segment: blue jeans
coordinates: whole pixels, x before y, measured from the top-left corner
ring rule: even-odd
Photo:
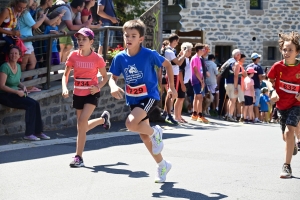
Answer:
[[[29,97],[21,97],[16,94],[10,93],[0,93],[0,104],[2,104],[5,106],[12,108],[20,109],[24,109],[25,111],[25,123],[26,125],[25,136],[33,135],[37,135],[43,132],[43,128],[41,116],[40,107],[39,103],[35,100]]]
[[[257,107],[258,107],[258,106],[260,102],[260,98],[261,90],[259,88],[255,88],[255,102],[254,106]]]
[[[113,41],[115,33],[115,31],[111,30],[110,30],[108,35],[109,39],[109,41],[107,45],[110,47],[114,46],[113,45]],[[99,33],[100,37],[99,42],[99,46],[103,46],[104,42],[104,31],[100,31],[100,35]],[[102,24],[103,28],[105,26],[112,26],[112,24],[110,23],[106,23],[108,22]]]

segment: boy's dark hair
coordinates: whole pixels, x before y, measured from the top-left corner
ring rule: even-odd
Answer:
[[[246,57],[246,55],[245,54],[241,54],[241,59]]]
[[[73,8],[82,7],[84,5],[85,1],[86,0],[73,0],[70,4],[71,7]]]
[[[211,55],[208,55],[208,60],[216,59],[214,58],[216,57],[212,54],[209,54]]]
[[[296,47],[296,51],[299,52],[300,52],[300,46],[299,41],[300,37],[298,33],[293,31],[294,32],[292,32],[288,34],[281,33],[279,34],[279,38],[278,43],[279,41],[279,47],[280,51],[282,51],[284,43],[284,42],[289,41],[291,41]]]
[[[195,48],[196,54],[200,49],[201,51],[204,47],[205,46],[201,43],[197,43],[195,44]]]
[[[171,43],[176,40],[179,40],[179,36],[176,34],[174,33],[170,35],[168,39],[170,43]]]
[[[138,19],[139,20],[131,20],[126,22],[123,26],[123,32],[125,32],[125,29],[129,28],[130,29],[136,29],[139,33],[141,38],[142,37],[143,37],[145,33],[146,26],[145,25],[142,21]]]

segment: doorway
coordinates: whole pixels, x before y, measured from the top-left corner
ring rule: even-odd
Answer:
[[[231,56],[232,46],[215,46],[215,51],[216,63],[217,65],[221,65],[226,62],[229,58],[231,58],[232,54]]]

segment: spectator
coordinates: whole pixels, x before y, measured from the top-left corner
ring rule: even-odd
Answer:
[[[263,78],[262,76],[263,72],[262,67],[258,64],[260,61],[261,55],[260,55],[256,53],[252,53],[251,58],[253,63],[249,64],[246,68],[246,69],[249,67],[253,67],[255,71],[257,71],[252,78],[254,80],[255,98],[256,101],[255,102],[254,108],[255,120],[256,123],[260,123],[262,122],[258,119],[259,117],[259,107],[260,92],[261,94],[260,87],[260,82]]]
[[[7,51],[10,45],[15,44],[14,38],[19,37],[20,37],[20,31],[16,29],[18,19],[21,13],[27,8],[28,0],[13,0],[9,5],[9,6],[0,13],[0,40],[4,40],[6,41],[6,45],[1,49],[0,61],[4,61],[5,59],[5,54],[9,54],[8,53]]]
[[[30,6],[29,11],[32,17],[34,17],[34,16],[36,13],[37,5],[38,7],[37,0],[34,0],[33,4]]]
[[[28,96],[27,95],[27,91],[25,86],[20,82],[21,74],[21,67],[17,62],[21,55],[21,52],[19,48],[15,46],[11,46],[9,50],[8,62],[7,62],[0,66],[0,103],[8,107],[20,109],[25,109],[25,120],[26,126],[25,135],[24,139],[28,140],[32,140],[34,141],[42,139],[49,139],[51,138],[43,133],[42,121],[41,117],[40,106],[38,102]],[[18,90],[19,87],[22,90]]]
[[[43,23],[46,18],[46,14],[41,15],[41,16],[37,22],[36,23],[30,14],[29,11],[24,11],[21,15],[18,21],[18,26],[20,30],[21,34],[21,38],[24,38],[33,36],[33,34],[32,29],[36,29],[37,28]],[[22,71],[35,69],[36,63],[37,61],[35,56],[34,49],[33,45],[31,41],[24,42],[25,47],[26,45],[27,50],[23,56],[22,58],[21,69]],[[27,89],[31,92],[39,91],[41,90],[35,87],[31,87]],[[30,7],[32,5],[33,1],[34,0],[29,0],[28,6]],[[27,78],[32,80],[32,77]]]
[[[217,66],[215,62],[215,57],[213,54],[209,54],[211,55],[208,55],[208,59],[205,63],[207,68],[207,72],[211,75],[210,76],[206,78],[206,84],[208,89],[214,97],[214,101],[212,104],[212,114],[217,115],[218,110],[219,94],[218,88],[217,85],[217,80],[218,70]]]
[[[99,15],[102,22],[102,26],[111,26],[114,24],[118,23],[117,17],[115,13],[114,6],[112,0],[98,0],[98,5],[97,14]],[[103,53],[104,34],[104,33],[102,30],[99,35],[100,35],[99,45],[98,54],[102,55]],[[107,49],[108,50],[113,44],[114,31],[110,30],[109,33],[109,41]]]
[[[269,118],[268,115],[270,104],[270,100],[268,95],[269,95],[268,89],[269,88],[265,87],[261,89],[261,94],[259,98],[260,98],[260,115],[262,122],[267,123]]]
[[[84,27],[90,27],[92,20],[92,19],[87,20],[86,22],[82,23],[81,18],[81,13],[85,5],[84,0],[74,0],[70,3],[65,3],[64,1],[60,1],[55,4],[61,6],[57,6],[49,15],[49,18],[54,18],[61,13],[63,9],[64,10],[66,11],[63,17],[62,16],[62,21],[58,28],[59,31],[65,30],[66,28],[71,31],[78,30]],[[60,46],[60,52],[61,62],[65,62],[73,46],[72,38],[69,36],[65,37],[61,37],[59,40]]]
[[[81,19],[82,23],[84,23],[90,19],[93,21],[91,9],[95,4],[96,1],[94,0],[85,0],[85,6],[81,13]],[[101,27],[102,22],[100,21],[98,21],[100,22],[95,25],[90,25],[90,28],[97,29]]]
[[[178,96],[174,105],[174,112],[175,120],[181,123],[187,123],[187,121],[182,118],[184,117],[181,116],[183,105],[184,100],[185,98],[185,94],[187,89],[184,83],[185,71],[186,66],[188,66],[190,65],[189,61],[189,57],[191,56],[193,45],[190,43],[184,42],[181,46],[180,56],[183,55],[184,51],[186,51],[185,58],[184,62],[180,65],[179,69],[179,73],[178,77],[179,81],[178,88]]]

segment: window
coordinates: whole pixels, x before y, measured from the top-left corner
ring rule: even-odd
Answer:
[[[250,9],[262,9],[261,6],[261,0],[250,0]]]
[[[276,47],[272,47],[270,45],[268,48],[268,60],[276,60],[276,53],[275,50],[276,52]]]
[[[178,4],[182,6],[184,9],[186,7],[185,2],[185,0],[173,0],[173,4],[179,5]]]

